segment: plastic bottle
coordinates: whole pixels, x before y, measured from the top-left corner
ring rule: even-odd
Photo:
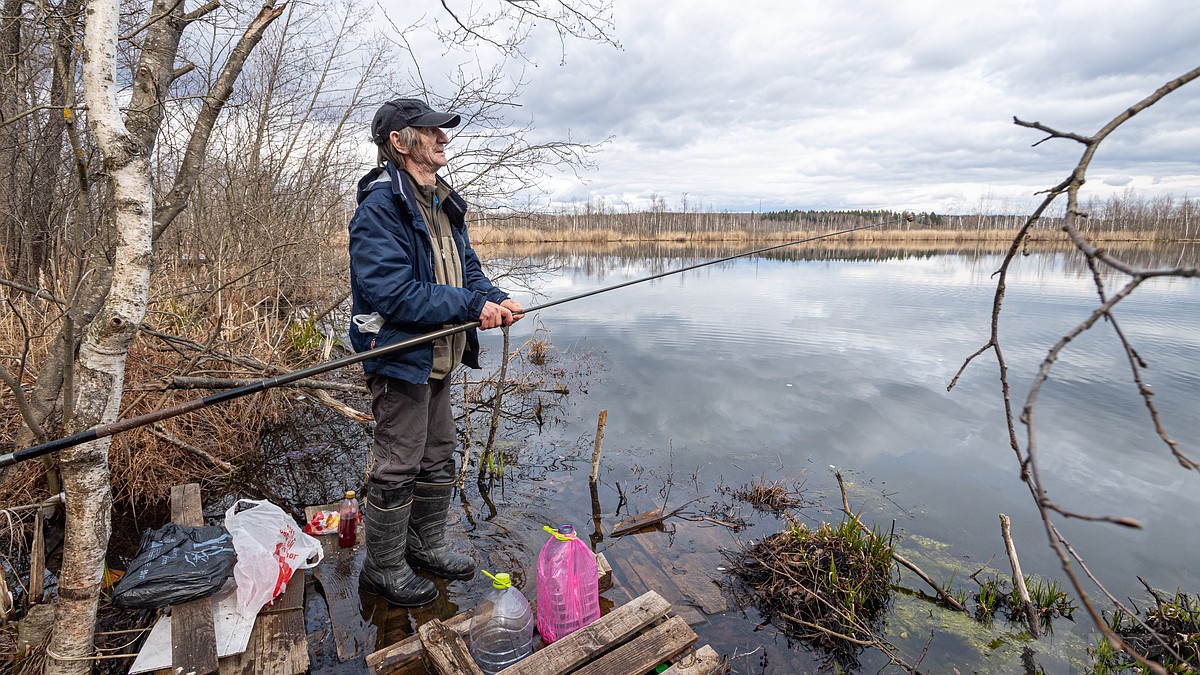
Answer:
[[[557,531],[549,527],[543,528],[554,536],[543,547],[539,556],[537,570],[537,626],[544,643],[549,644],[600,618],[596,557],[586,544],[577,538],[571,525],[562,525]]]
[[[338,541],[338,545],[343,548],[355,546],[359,517],[359,510],[354,491],[347,491],[339,506]]]
[[[493,605],[491,616],[486,622],[476,626],[470,633],[469,650],[481,670],[487,675],[493,675],[531,654],[533,647],[533,632],[535,620],[527,600],[519,590],[511,585],[510,575],[506,573],[491,574],[483,570],[483,573],[493,580],[493,587],[484,595]]]

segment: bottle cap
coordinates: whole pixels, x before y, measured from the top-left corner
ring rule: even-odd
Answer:
[[[512,586],[510,574],[506,573],[498,573],[494,575],[485,570],[481,570],[482,573],[493,580],[493,587],[497,589],[506,589]]]
[[[556,530],[547,525],[542,528],[560,542],[570,541],[569,540],[577,538],[574,529],[571,525],[562,525]]]
[[[351,490],[350,491],[346,491],[345,495],[347,499],[354,499],[355,497],[355,492]]]

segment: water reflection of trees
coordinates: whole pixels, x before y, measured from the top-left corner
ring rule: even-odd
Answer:
[[[369,425],[353,422],[321,405],[300,403],[286,422],[265,432],[256,451],[240,462],[237,471],[229,478],[227,499],[236,496],[263,498],[292,509],[298,518],[303,517],[303,506],[331,503],[341,498],[346,490],[360,490],[365,478],[363,467],[370,449],[371,433]]]
[[[543,273],[564,272],[574,277],[586,277],[602,283],[612,275],[653,275],[705,261],[732,256],[755,248],[755,244],[726,242],[692,243],[661,241],[599,243],[573,242],[498,245],[489,247],[488,253],[502,259],[523,261],[526,272],[540,268]],[[978,262],[1003,255],[1011,243],[988,241],[954,244],[925,242],[906,243],[852,242],[825,240],[759,254],[762,259],[786,261],[878,262],[957,256],[969,262]],[[1119,242],[1106,245],[1108,250],[1120,253],[1124,259],[1143,267],[1152,267],[1200,264],[1200,244],[1193,242]],[[1090,275],[1086,257],[1069,243],[1040,243],[1028,247],[1027,252],[1047,255],[1035,256],[1040,265],[1051,265],[1059,273],[1071,275]],[[537,287],[527,273],[524,279],[528,287]]]

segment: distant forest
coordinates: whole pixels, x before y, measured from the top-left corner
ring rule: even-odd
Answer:
[[[696,233],[727,234],[764,239],[794,231],[827,231],[874,225],[881,230],[934,230],[966,233],[1017,229],[1028,219],[1028,214],[941,214],[930,212],[913,213],[909,222],[906,212],[886,210],[788,210],[753,213],[670,210],[660,201],[649,211],[614,210],[599,202],[572,206],[553,213],[533,213],[499,216],[495,213],[477,214],[477,222],[505,227],[522,226],[545,232],[559,232],[569,239],[587,238],[585,232],[604,231],[653,239]],[[1091,234],[1168,240],[1197,239],[1197,205],[1194,199],[1168,196],[1146,198],[1128,193],[1101,200],[1093,199],[1085,203],[1084,229]],[[1042,217],[1038,229],[1057,229],[1061,221],[1061,215]]]

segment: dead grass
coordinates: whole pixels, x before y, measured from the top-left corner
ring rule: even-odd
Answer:
[[[737,488],[730,488],[724,485],[717,488],[720,492],[750,504],[754,509],[775,514],[782,514],[792,509],[800,508],[805,504],[801,491],[803,487],[803,482],[778,480],[770,481],[761,476],[750,483]]]
[[[145,325],[172,338],[168,339],[143,331],[136,336],[129,349],[120,417],[133,417],[207,395],[212,391],[173,389],[172,375],[259,379],[321,361],[330,344],[307,317],[343,287],[337,280],[313,277],[307,286],[297,286],[295,277],[285,290],[268,269],[224,270],[220,277],[238,280],[219,288],[203,280],[213,273],[191,269],[157,270]],[[221,476],[225,470],[204,457],[204,452],[227,463],[256,448],[261,431],[285,419],[296,391],[275,389],[209,407],[113,437],[109,453],[114,499],[136,509],[165,503],[172,485]],[[0,354],[26,355],[20,377],[28,394],[60,324],[56,304],[20,297],[13,303],[19,310],[0,319]],[[40,501],[47,496],[42,462],[29,461],[10,469],[0,487],[0,503],[22,504]],[[12,396],[0,396],[0,431],[11,447],[22,423]],[[51,437],[60,436],[61,412],[56,410],[46,428]],[[4,364],[15,373],[14,358]]]

